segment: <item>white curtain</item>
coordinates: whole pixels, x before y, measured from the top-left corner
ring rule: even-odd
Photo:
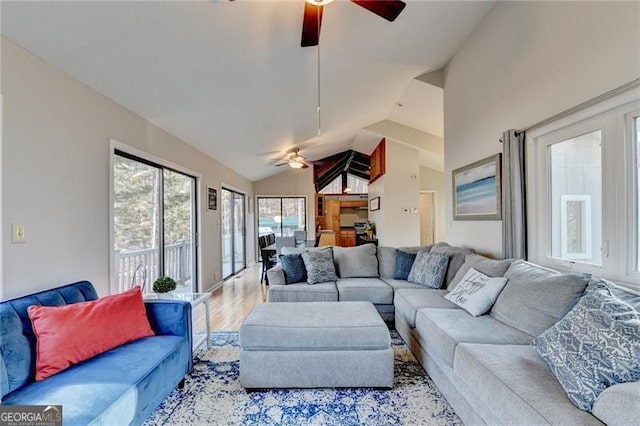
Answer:
[[[517,132],[514,128],[504,132],[502,137],[503,149],[502,219],[503,239],[503,258],[527,259],[526,210],[525,177],[525,148],[524,144],[525,136],[524,132]]]

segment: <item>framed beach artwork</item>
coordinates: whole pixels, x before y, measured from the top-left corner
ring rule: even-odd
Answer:
[[[453,195],[453,220],[501,220],[501,154],[497,154],[452,171]]]

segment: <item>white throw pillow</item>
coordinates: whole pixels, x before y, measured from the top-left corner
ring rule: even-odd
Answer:
[[[487,313],[492,307],[506,283],[508,279],[501,277],[492,278],[479,272],[475,268],[470,268],[453,290],[443,297],[448,300],[463,308],[472,315],[476,317]]]

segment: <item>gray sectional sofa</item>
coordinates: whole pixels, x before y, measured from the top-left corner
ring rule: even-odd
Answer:
[[[328,301],[368,301],[374,304],[385,321],[393,320],[396,329],[465,424],[603,424],[617,425],[638,424],[640,417],[640,381],[611,386],[600,394],[593,405],[592,413],[578,409],[571,401],[551,370],[532,345],[533,339],[551,327],[571,310],[593,279],[589,275],[560,273],[520,260],[492,260],[476,254],[470,249],[440,243],[433,246],[402,248],[409,253],[422,250],[448,253],[450,260],[443,289],[435,290],[393,278],[396,249],[391,247],[362,246],[354,248],[334,248],[334,257],[339,279],[335,282],[311,285],[304,283],[287,284],[281,267],[277,266],[269,271],[268,301],[289,302]],[[508,281],[488,314],[475,317],[443,297],[454,288],[471,267],[490,277],[506,277]],[[617,288],[636,311],[640,309],[640,295]],[[378,272],[373,274],[371,265],[377,263]]]
[[[333,247],[334,260],[338,277],[337,281],[311,285],[305,282],[286,284],[285,274],[279,264],[267,271],[270,286],[267,297],[268,302],[305,302],[328,301],[365,301],[373,303],[386,322],[393,322],[395,309],[394,304],[394,295],[397,290],[402,288],[419,289],[424,287],[407,281],[394,279],[396,248],[390,247],[377,247],[371,243],[360,246],[347,248]],[[433,245],[399,248],[405,252],[414,253],[421,251],[429,251],[445,253],[450,257],[445,283],[449,285],[468,254],[472,253],[472,249],[449,246],[446,242]],[[300,253],[306,250],[315,250],[319,248],[282,248],[282,255]]]

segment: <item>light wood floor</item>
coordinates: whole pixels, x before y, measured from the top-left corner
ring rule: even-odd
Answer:
[[[257,264],[244,270],[237,275],[225,281],[222,287],[213,292],[210,301],[211,330],[228,331],[238,331],[244,319],[253,308],[257,304],[266,302],[266,297],[268,286],[260,283],[260,278],[262,263]]]

